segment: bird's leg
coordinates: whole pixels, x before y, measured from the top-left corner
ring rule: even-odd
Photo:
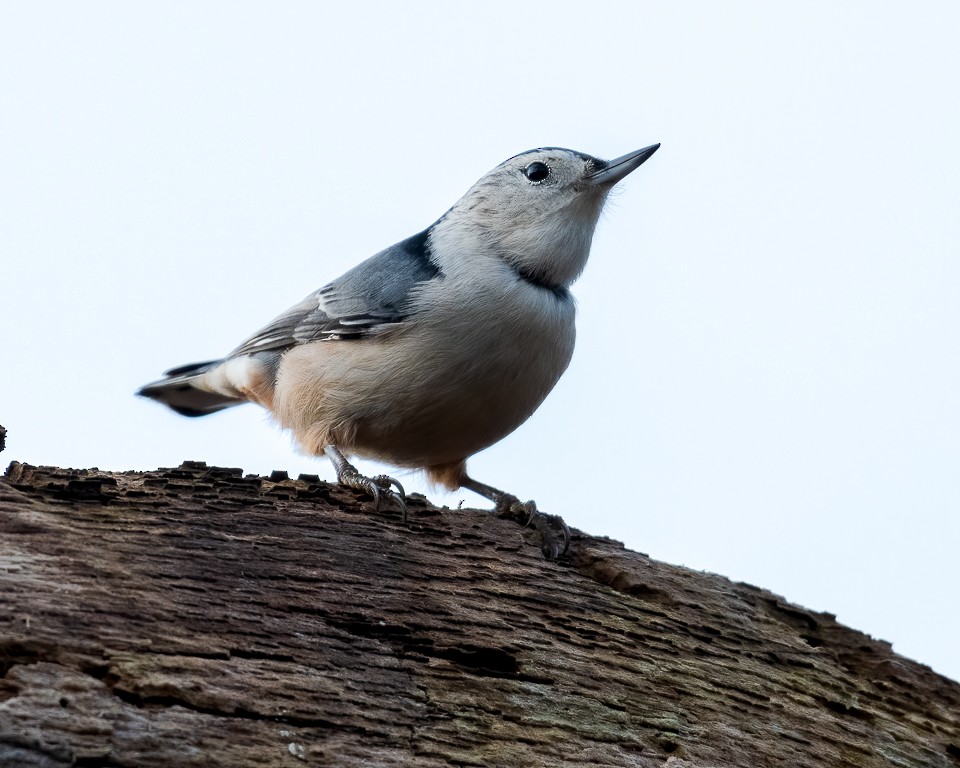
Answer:
[[[369,493],[373,496],[375,508],[379,510],[381,499],[381,491],[386,491],[387,496],[395,500],[401,508],[403,523],[407,518],[407,509],[405,493],[401,484],[395,479],[386,475],[378,475],[372,478],[368,478],[360,473],[335,446],[329,445],[324,448],[324,452],[334,465],[339,483],[348,487]]]
[[[461,486],[478,494],[495,503],[495,512],[498,516],[512,519],[524,525],[536,528],[541,536],[541,549],[545,558],[552,560],[564,554],[568,550],[571,536],[569,528],[560,516],[541,512],[537,508],[534,501],[520,502],[517,497],[477,481],[465,475],[461,480]]]

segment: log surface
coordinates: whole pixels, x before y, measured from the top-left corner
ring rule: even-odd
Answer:
[[[521,527],[476,510],[439,509],[414,496],[406,526],[392,510],[371,511],[364,496],[308,477],[254,476],[196,463],[145,473],[40,468],[14,463],[0,482],[0,766],[6,768],[86,766],[656,766],[960,767],[960,685],[892,652],[890,646],[749,585],[651,560],[612,541],[575,532],[569,556],[547,563]]]

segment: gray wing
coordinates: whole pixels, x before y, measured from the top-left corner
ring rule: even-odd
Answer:
[[[439,270],[430,258],[429,229],[380,252],[314,293],[275,319],[232,352],[229,357],[273,351],[281,351],[297,344],[315,341],[342,339],[363,339],[404,321],[409,316],[411,292],[417,284],[437,277]]]

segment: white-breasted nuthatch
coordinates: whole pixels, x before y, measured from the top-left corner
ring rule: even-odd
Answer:
[[[344,454],[379,460],[395,466],[422,469],[432,481],[450,489],[467,488],[493,501],[501,514],[523,515],[541,531],[543,554],[553,559],[569,545],[569,530],[559,517],[536,512],[536,506],[468,477],[466,459],[511,433],[534,412],[564,372],[571,358],[575,339],[575,303],[568,289],[585,267],[598,217],[610,189],[660,148],[658,143],[608,162],[563,148],[540,148],[512,157],[485,175],[442,217],[425,230],[374,255],[285,312],[222,359],[178,367],[138,391],[187,416],[200,416],[248,401],[268,409],[280,425],[291,430],[303,451],[331,458],[340,483],[371,493],[378,504],[383,491],[406,507],[402,486],[390,476],[364,477],[349,462]]]

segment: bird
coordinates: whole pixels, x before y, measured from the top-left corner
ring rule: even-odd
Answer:
[[[658,143],[608,161],[569,149],[545,146],[513,156],[480,178],[448,211],[424,230],[373,255],[284,312],[221,359],[175,367],[136,392],[193,418],[252,401],[268,410],[279,426],[291,431],[301,451],[331,459],[339,484],[369,493],[378,509],[385,496],[400,505],[406,520],[406,496],[401,483],[389,475],[363,476],[349,460],[354,456],[425,472],[431,482],[451,490],[466,488],[495,503],[495,512],[538,529],[545,558],[554,559],[568,551],[571,531],[559,516],[538,511],[536,504],[475,480],[466,471],[466,459],[509,435],[535,412],[570,364],[575,342],[575,303],[569,288],[585,268],[598,219],[611,188],[655,154]]]

